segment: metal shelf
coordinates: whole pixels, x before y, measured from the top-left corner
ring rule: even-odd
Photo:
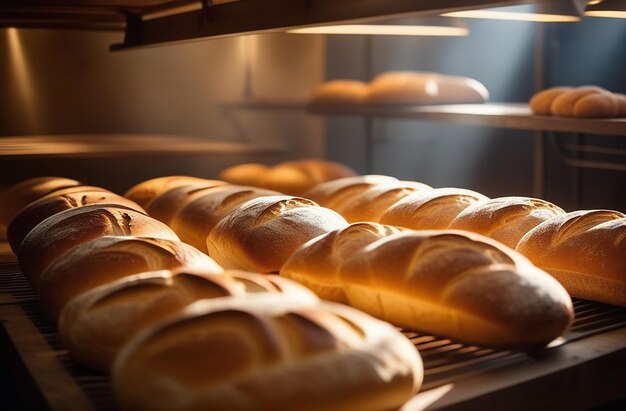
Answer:
[[[263,146],[193,138],[180,136],[166,135],[154,135],[112,134],[110,135],[77,135],[27,136],[5,137],[0,138],[0,159],[41,158],[100,157],[130,157],[164,155],[194,155],[217,154],[271,154],[284,151],[283,147],[267,145]]]

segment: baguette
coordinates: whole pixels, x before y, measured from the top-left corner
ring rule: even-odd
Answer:
[[[553,217],[566,214],[561,208],[544,200],[524,197],[501,197],[477,203],[466,208],[452,221],[448,227],[450,229],[465,230],[481,234],[494,239],[514,249],[519,241],[526,233],[539,224]]]
[[[244,202],[257,197],[281,195],[276,192],[259,188],[233,185],[226,185],[196,190],[190,194],[170,222],[170,226],[183,241],[194,246],[200,250],[207,253],[207,238],[210,232],[214,227],[224,216]]]
[[[51,216],[39,224],[29,232],[23,241],[18,254],[18,260],[23,273],[36,289],[39,276],[54,260],[73,247],[97,238],[108,235],[146,237],[152,237],[178,241],[176,234],[164,224],[145,215],[122,205],[112,206],[105,206],[97,204],[82,207],[69,209]]]
[[[209,255],[225,268],[242,269],[255,272],[266,273],[278,272],[285,261],[300,245],[317,236],[347,225],[344,219],[332,210],[321,207],[309,200],[287,196],[267,196],[247,201],[224,217],[213,229],[207,238],[207,248]]]
[[[396,409],[408,400],[421,385],[423,369],[420,357],[411,342],[391,326],[348,307],[328,303],[312,306],[276,298],[229,299],[230,305],[216,300],[196,302],[175,318],[139,334],[123,347],[114,364],[112,374],[113,392],[123,410],[229,410],[291,410],[360,411]]]
[[[303,197],[310,199],[322,206],[336,210],[338,206],[344,203],[349,199],[376,185],[384,183],[395,183],[399,181],[396,178],[388,176],[378,175],[365,175],[363,176],[357,176],[347,177],[322,183],[314,187],[310,190],[303,194]]]
[[[409,194],[390,206],[380,218],[380,223],[399,226],[417,230],[446,229],[450,224],[463,210],[472,205],[489,200],[489,198],[479,193],[469,190],[454,188],[442,188],[430,190],[422,190]]]
[[[71,300],[63,310],[59,322],[59,330],[62,340],[70,355],[82,364],[94,369],[107,372],[112,364],[116,354],[126,341],[142,329],[161,322],[177,313],[188,305],[198,300],[225,297],[243,298],[248,293],[278,293],[287,298],[316,302],[317,298],[309,291],[296,283],[274,276],[268,276],[235,271],[219,273],[212,270],[183,267],[175,270],[168,270],[138,274],[115,281],[90,290]]]
[[[197,267],[218,273],[223,271],[213,260],[193,247],[178,241],[149,238],[120,237],[104,236],[76,247],[54,261],[42,274],[35,289],[40,298],[40,303],[45,314],[53,320],[57,320],[63,308],[70,300],[91,289],[113,281],[139,273],[167,269],[173,269],[184,266]]]
[[[555,217],[537,226],[526,234],[519,242],[517,250],[526,256],[536,265],[554,276],[567,290],[572,296],[612,304],[626,306],[626,215],[616,211],[604,210],[582,210]]]
[[[123,196],[145,208],[151,200],[160,194],[173,188],[195,183],[201,183],[205,181],[205,179],[187,176],[165,176],[151,179],[141,182],[130,188]]]

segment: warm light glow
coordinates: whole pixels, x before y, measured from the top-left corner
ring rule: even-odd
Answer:
[[[615,18],[619,18],[626,19],[626,11],[608,10],[600,11],[602,10],[599,10],[595,11],[587,11],[585,12],[585,16],[594,17]]]
[[[469,32],[467,28],[457,27],[434,26],[394,25],[354,24],[356,25],[341,25],[312,27],[289,30],[290,33],[307,34],[331,34],[354,35],[393,35],[416,36],[466,36]]]
[[[38,121],[35,106],[35,96],[32,81],[24,51],[17,28],[12,27],[7,29],[7,35],[10,57],[10,64],[12,75],[14,79],[18,94],[20,98],[24,112],[33,133],[38,133]]]
[[[469,10],[465,11],[461,11],[443,14],[443,16],[452,17],[490,19],[524,21],[543,22],[573,22],[580,21],[580,17],[566,15],[548,14],[521,12],[508,12],[492,10]]]

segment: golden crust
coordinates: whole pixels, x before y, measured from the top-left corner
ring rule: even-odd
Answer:
[[[417,391],[422,379],[422,364],[417,352],[409,341],[392,327],[348,307],[328,304],[314,306],[274,299],[256,300],[232,299],[229,306],[199,302],[189,307],[177,318],[140,334],[125,346],[115,361],[112,376],[114,391],[122,410],[172,409],[199,410],[289,409],[308,410],[344,410],[393,409],[401,405]],[[166,386],[159,381],[169,381]]]
[[[376,185],[384,183],[390,183],[399,182],[396,178],[388,176],[378,175],[362,175],[358,176],[347,177],[322,183],[317,185],[302,195],[303,197],[312,200],[322,206],[336,210],[336,208],[347,200]]]
[[[563,210],[557,206],[544,200],[524,197],[501,197],[471,205],[461,212],[450,224],[447,228],[452,229],[471,231],[494,239],[514,249],[519,241],[526,233],[539,224],[554,217],[565,214]]]
[[[574,296],[614,304],[626,306],[626,215],[616,211],[606,210],[581,210],[556,217],[539,225],[525,235],[518,244],[517,249],[535,264],[554,276]]]
[[[206,180],[201,178],[188,176],[166,176],[151,179],[141,182],[130,188],[124,195],[124,197],[128,198],[145,208],[150,201],[160,194],[173,188],[195,183],[201,183]]]
[[[531,99],[529,103],[530,108],[535,114],[540,115],[544,115],[548,116],[552,115],[551,106],[553,102],[557,97],[566,92],[573,90],[573,87],[554,87],[547,89],[543,90],[535,94]]]
[[[308,103],[312,105],[335,105],[358,104],[364,100],[368,93],[368,85],[364,82],[352,80],[332,80],[324,83],[316,87],[309,99]]]
[[[18,255],[18,259],[22,271],[33,285],[37,287],[38,278],[45,269],[56,259],[75,246],[106,235],[152,237],[173,240],[178,240],[176,234],[167,226],[139,212],[120,205],[107,206],[96,204],[65,210],[46,219],[29,232],[23,241]]]
[[[172,269],[184,266],[201,267],[214,272],[223,271],[212,259],[189,245],[176,241],[150,238],[118,237],[105,236],[78,246],[74,248],[53,262],[42,274],[37,284],[36,290],[39,295],[42,308],[49,317],[56,320],[60,314],[62,309],[70,300],[91,289],[113,281],[139,273],[167,269]]]
[[[220,264],[226,268],[238,268],[261,273],[278,272],[285,261],[300,245],[317,236],[348,225],[344,219],[332,210],[321,207],[309,200],[287,196],[269,196],[249,200],[231,212],[216,225],[207,238],[207,247],[209,254]]]

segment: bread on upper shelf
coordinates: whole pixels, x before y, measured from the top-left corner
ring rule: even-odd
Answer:
[[[392,71],[378,75],[370,82],[368,94],[364,102],[370,104],[406,105],[417,104],[447,104],[470,103],[485,103],[489,98],[489,93],[485,86],[477,80],[466,77],[447,75],[438,73],[410,71]]]
[[[561,208],[551,203],[541,199],[522,197],[502,197],[476,203],[464,209],[450,224],[447,228],[475,232],[494,239],[514,249],[519,241],[526,233],[539,224],[556,216],[566,214]]]
[[[217,223],[207,238],[207,247],[209,255],[225,268],[242,269],[255,272],[265,273],[278,272],[285,261],[299,246],[317,236],[347,225],[346,221],[337,213],[327,208],[321,207],[309,200],[290,196],[267,196],[249,200],[233,210]]]
[[[354,171],[347,166],[331,161],[315,159],[307,159],[283,162],[272,167],[263,167],[257,164],[243,164],[230,167],[222,171],[218,177],[232,184],[252,186],[264,188],[286,194],[299,196],[313,187],[321,183],[345,177],[357,175]]]
[[[13,219],[9,225],[7,231],[7,238],[14,253],[18,254],[22,242],[29,232],[36,226],[47,218],[68,209],[81,207],[92,204],[109,205],[122,205],[137,211],[145,213],[142,207],[128,199],[98,187],[85,186],[79,185],[55,191],[30,204],[22,209]]]
[[[39,276],[53,261],[72,248],[80,244],[105,236],[122,236],[151,237],[172,240],[179,240],[178,236],[168,227],[162,223],[142,213],[121,205],[107,205],[95,204],[82,207],[69,209],[53,215],[42,222],[30,231],[23,241],[18,256],[18,260],[22,271],[33,285],[37,287]]]
[[[50,318],[56,320],[64,306],[74,298],[91,289],[113,281],[139,273],[167,269],[173,269],[184,266],[192,267],[196,266],[217,273],[224,271],[210,257],[191,246],[176,240],[170,240],[122,236],[101,236],[96,239],[73,248],[52,262],[40,276],[35,288],[45,314]]]
[[[552,277],[533,265],[520,254],[497,242],[477,234],[453,230],[405,230],[398,232],[373,225],[368,230],[365,222],[317,238],[298,249],[284,265],[281,274],[290,278],[305,279],[305,284],[314,284],[313,291],[324,290],[323,298],[333,298],[332,286],[343,291],[343,295],[350,305],[398,326],[478,345],[498,347],[528,347],[545,344],[562,334],[573,320],[572,302],[564,288]],[[323,253],[333,253],[318,266],[316,262]],[[366,238],[359,242],[361,236]]]
[[[199,301],[188,307],[171,320],[141,332],[122,348],[113,366],[112,381],[114,394],[123,410],[243,410],[305,410],[344,411],[397,409],[417,392],[423,377],[423,368],[419,354],[411,342],[393,327],[349,307],[331,303],[311,304],[285,300],[274,295],[263,295],[256,298],[230,299],[229,304],[217,300]]]
[[[59,331],[64,344],[71,356],[82,364],[101,371],[108,371],[119,349],[136,333],[149,326],[157,324],[174,315],[190,304],[201,299],[211,299],[227,297],[242,298],[249,294],[264,293],[279,293],[286,299],[292,298],[301,301],[318,301],[314,294],[299,284],[277,276],[269,276],[236,271],[218,273],[214,270],[183,267],[178,269],[143,273],[120,279],[89,290],[69,302],[62,312],[59,322]]]
[[[595,86],[584,86],[576,88],[566,87],[556,87],[543,90],[535,94],[531,99],[529,103],[530,108],[535,114],[542,115],[550,115],[564,117],[595,118],[607,118],[626,117],[626,96],[621,94],[611,92],[605,89]]]
[[[536,265],[554,276],[568,291],[572,296],[617,305],[626,306],[626,215],[617,211],[605,210],[580,210],[555,217],[537,226],[526,234],[517,245],[517,251],[525,255]]]
[[[331,106],[348,106],[362,103],[366,97],[369,89],[367,83],[361,81],[351,80],[343,80],[332,80],[321,84],[315,88],[310,97],[308,102],[310,105]]]

